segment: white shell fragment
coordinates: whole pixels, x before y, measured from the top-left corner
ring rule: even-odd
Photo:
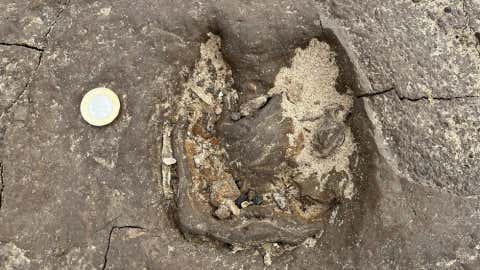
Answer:
[[[118,115],[120,111],[120,101],[118,97],[112,90],[105,88],[96,88],[89,91],[82,99],[80,108],[83,119],[90,124],[94,126],[103,126],[107,125],[111,123],[115,120]]]
[[[173,153],[171,143],[171,136],[172,128],[168,122],[164,122],[163,131],[163,136],[161,153],[162,161],[161,169],[162,175],[162,184],[163,194],[166,199],[173,199],[173,189],[171,183],[172,174],[172,170],[171,166],[176,163],[176,159],[173,157]]]
[[[163,163],[168,166],[170,166],[176,163],[177,162],[175,158],[169,157],[167,158],[163,158]]]
[[[268,100],[267,96],[260,96],[256,98],[249,101],[245,103],[240,106],[240,114],[243,116],[247,116],[251,115],[256,111],[266,104]]]

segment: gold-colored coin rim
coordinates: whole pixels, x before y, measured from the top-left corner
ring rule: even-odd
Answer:
[[[81,102],[80,111],[81,109],[81,114],[84,120],[88,123],[94,126],[103,126],[107,125],[111,123],[116,119],[119,114],[120,110],[120,101],[117,95],[111,90],[107,88],[102,87],[96,88],[91,90],[85,94]],[[107,97],[111,101],[112,105],[112,112],[107,117],[100,119],[96,118],[89,112],[88,107],[92,100],[96,95],[102,95]]]

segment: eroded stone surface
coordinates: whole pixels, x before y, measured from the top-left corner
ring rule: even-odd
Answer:
[[[435,189],[463,196],[476,196],[480,194],[480,184],[477,180],[480,163],[480,141],[479,137],[480,125],[478,118],[480,114],[480,98],[447,100],[438,100],[402,101],[395,95],[391,93],[373,98],[369,101],[378,110],[376,114],[381,126],[385,140],[392,152],[401,174],[413,181]]]
[[[2,269],[8,270],[21,269],[27,269],[30,265],[30,260],[25,255],[25,250],[20,249],[12,243],[4,243],[0,248],[0,261],[2,264]]]
[[[54,0],[46,1],[4,1],[0,2],[0,19],[2,23],[0,26],[0,31],[2,35],[0,39],[0,43],[13,44],[32,46],[36,48],[42,48],[46,47],[47,37],[50,33],[52,27],[56,22],[62,12],[69,1],[65,0],[56,1]]]
[[[2,119],[9,111],[10,113],[13,104],[22,101],[22,95],[25,91],[35,73],[39,63],[39,59],[41,52],[17,46],[4,46],[0,45],[0,59],[1,63],[0,70],[0,92],[1,96],[0,103],[0,114]]]
[[[346,0],[341,1],[329,1],[329,5],[318,5],[323,8],[347,28],[355,50],[359,54],[362,65],[367,69],[369,78],[373,87],[372,91],[380,91],[395,87],[400,95],[410,98],[431,97],[479,96],[480,56],[478,49],[478,41],[473,34],[479,31],[474,11],[479,9],[475,1],[453,1],[449,0],[429,1],[413,1],[409,0],[397,1],[383,1],[380,6],[376,0],[365,1],[360,6],[356,1]],[[451,12],[445,12],[446,7],[451,8]]]
[[[247,100],[259,93],[265,94],[281,67],[288,65],[295,48],[321,33],[321,24],[330,18],[340,24],[375,91],[386,90],[395,85],[400,96],[432,98],[434,106],[423,100],[412,103],[392,97],[377,97],[372,108],[381,122],[374,124],[397,141],[388,143],[402,171],[416,171],[408,182],[397,178],[381,169],[374,184],[365,188],[368,198],[360,219],[352,218],[353,210],[340,208],[333,212],[324,231],[316,236],[317,245],[303,245],[272,259],[272,268],[337,269],[479,269],[479,229],[478,198],[474,193],[479,171],[461,165],[476,165],[465,156],[478,143],[475,120],[477,99],[434,101],[438,97],[450,97],[478,95],[474,79],[479,74],[471,34],[478,31],[480,9],[477,1],[363,1],[303,1],[235,2],[226,1],[136,1],[132,8],[132,1],[72,1],[58,18],[48,37],[49,42],[42,41],[59,9],[60,1],[4,1],[0,3],[0,42],[21,43],[33,41],[33,45],[46,48],[38,73],[22,99],[4,118],[1,127],[0,157],[4,168],[3,204],[0,210],[0,249],[7,251],[0,260],[10,262],[23,256],[30,261],[30,269],[102,269],[112,226],[137,225],[147,228],[143,234],[137,229],[116,229],[111,238],[106,269],[161,269],[264,269],[263,253],[252,249],[233,253],[223,246],[195,239],[185,240],[170,217],[171,204],[161,196],[161,135],[163,115],[169,113],[168,107],[177,102],[183,81],[199,56],[199,48],[209,31],[218,31],[223,37],[225,58],[232,60],[235,82],[248,92]],[[106,130],[93,129],[83,124],[76,109],[83,92],[100,84],[118,89],[126,103],[119,120]],[[429,132],[414,123],[418,117],[419,113],[424,127],[445,127],[446,133],[434,133],[443,141],[429,140]],[[34,63],[36,50],[22,49],[10,59],[30,59],[24,63]],[[407,160],[409,151],[426,155],[414,165]],[[19,81],[26,81],[32,73],[26,68],[15,74]],[[436,174],[425,163],[426,158],[432,164],[451,166],[452,170],[439,168]],[[439,175],[444,188],[432,187],[420,183],[433,183]],[[463,123],[444,124],[449,117],[467,119]],[[25,252],[20,257],[9,251],[13,246]],[[444,143],[458,134],[460,143]],[[451,6],[452,13],[444,13],[445,6]],[[9,87],[0,93],[18,91]],[[469,25],[471,33],[463,25]]]

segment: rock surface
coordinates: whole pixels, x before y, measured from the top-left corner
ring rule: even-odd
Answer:
[[[13,1],[0,1],[0,269],[264,269],[264,260],[254,248],[235,252],[221,244],[181,235],[171,214],[175,206],[162,190],[162,129],[182,93],[182,87],[200,55],[200,44],[206,41],[208,31],[222,36],[222,52],[233,72],[234,87],[243,92],[245,101],[267,93],[280,69],[289,65],[295,48],[304,46],[328,24],[338,25],[367,82],[361,92],[355,93],[359,102],[364,102],[372,124],[380,158],[374,181],[363,187],[364,199],[350,208],[333,209],[327,226],[316,237],[317,245],[302,245],[272,257],[272,269],[480,269],[480,155],[480,55],[479,51],[480,3],[472,0],[398,1],[306,0],[242,1],[126,1]],[[79,104],[84,92],[99,86],[109,87],[119,94],[122,104],[121,114],[113,124],[104,128],[91,127],[80,119]]]

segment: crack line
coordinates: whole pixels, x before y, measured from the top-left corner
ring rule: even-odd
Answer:
[[[41,48],[26,44],[22,43],[12,43],[0,42],[0,45],[11,46],[17,46],[35,50],[39,52],[38,62],[36,66],[29,77],[23,89],[4,110],[0,116],[1,121],[6,115],[10,114],[11,110],[15,106],[28,90],[35,77],[38,70],[41,64],[45,50],[45,48]],[[63,13],[68,7],[70,3],[70,0],[67,0],[64,5],[62,9],[57,13],[55,19],[48,29],[44,37],[46,43],[45,47],[48,47],[49,42],[48,37],[60,18]]]
[[[46,39],[47,46],[48,44],[48,38],[51,32],[57,23],[64,11],[68,8],[70,4],[70,0],[67,0],[64,5],[62,9],[61,8],[57,14],[56,13],[55,19],[48,29],[45,35],[44,36],[45,41]]]
[[[39,55],[38,60],[36,65],[24,86],[22,91],[20,91],[19,95],[18,93],[11,103],[7,106],[6,107],[3,112],[0,116],[0,120],[1,120],[5,117],[4,116],[9,114],[12,109],[19,101],[29,88],[31,83],[32,83],[37,72],[41,64],[42,59],[43,57],[44,51],[42,50]]]
[[[356,98],[371,97],[379,95],[382,95],[392,91],[394,91],[396,92],[394,87],[390,88],[389,88],[385,90],[377,91],[376,91],[372,93],[367,93],[356,96],[358,97]]]
[[[480,98],[480,96],[468,95],[464,96],[460,96],[446,97],[430,97],[424,96],[416,98],[411,98],[398,96],[400,100],[405,100],[414,102],[422,100],[433,100],[448,101],[460,99],[479,98]]]
[[[3,201],[4,197],[3,194],[5,186],[4,185],[4,167],[2,162],[0,162],[0,212],[1,210],[3,205]]]
[[[395,87],[393,87],[388,89],[371,93],[362,94],[357,96],[357,98],[373,97],[386,94],[392,92],[402,101],[410,101],[414,102],[424,100],[432,101],[433,100],[447,101],[460,99],[479,98],[480,98],[480,96],[472,95],[459,96],[447,97],[442,97],[424,96],[413,98],[402,96],[397,92]]]
[[[112,228],[110,230],[107,245],[106,250],[104,254],[104,261],[103,265],[101,269],[104,270],[106,269],[108,261],[108,256],[110,249],[112,236],[115,230],[130,229],[137,229],[146,230],[143,227],[134,225],[127,225],[123,226],[112,226]]]
[[[20,47],[33,50],[40,52],[43,52],[44,50],[44,48],[36,47],[36,46],[24,43],[16,43],[4,42],[0,42],[0,45],[3,46],[11,46]]]

